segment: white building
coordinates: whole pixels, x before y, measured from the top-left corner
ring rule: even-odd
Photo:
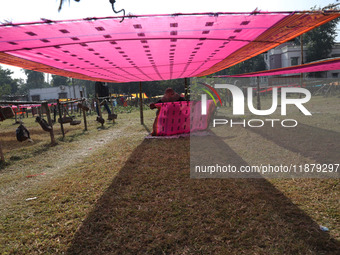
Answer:
[[[272,69],[288,67],[301,64],[301,46],[297,46],[290,42],[287,42],[275,48],[270,50],[264,55],[264,59],[266,63],[266,67],[268,70]],[[330,58],[340,57],[340,43],[336,43],[334,46],[332,51],[329,57]],[[332,71],[328,71],[325,78],[335,78],[340,77],[340,70],[336,70]],[[303,48],[303,63],[306,63],[306,55],[307,53],[305,45]]]
[[[86,94],[86,89],[85,87],[81,87],[78,85],[74,85],[76,86],[64,86],[45,88],[30,89],[28,93],[28,100],[35,101],[49,100],[58,99],[62,99],[66,98],[70,99],[81,98],[80,91],[83,91],[83,96],[87,95]]]

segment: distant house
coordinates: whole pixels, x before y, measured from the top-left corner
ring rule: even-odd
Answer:
[[[81,97],[80,92],[80,91],[84,91],[83,92],[84,97],[86,94],[86,89],[87,88],[76,85],[74,86],[64,86],[45,88],[30,89],[28,93],[28,96],[29,100],[34,101],[50,100],[57,99],[64,99],[79,98]]]
[[[297,46],[290,42],[288,42],[279,46],[268,51],[267,54],[264,54],[264,58],[266,65],[266,69],[270,70],[271,69],[281,68],[293,66],[301,64],[301,46]],[[330,58],[340,57],[340,43],[335,43],[335,44],[329,57]],[[334,71],[329,71],[325,73],[325,78],[336,78],[340,77],[340,70],[332,70]],[[305,46],[303,48],[303,63],[306,63],[307,50]]]

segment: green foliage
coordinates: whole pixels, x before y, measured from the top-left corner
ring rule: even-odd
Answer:
[[[306,46],[306,63],[311,62],[327,58],[329,58],[333,47],[335,43],[335,39],[337,35],[337,25],[339,21],[339,17],[304,34],[302,38],[303,40],[303,45]],[[297,45],[301,45],[301,38],[297,37],[292,41]],[[320,8],[314,7],[310,9],[313,11],[320,10]]]
[[[64,85],[64,86],[69,84],[70,80],[68,77],[61,76],[57,75],[52,75],[52,79],[51,83],[53,87],[58,87],[62,85]]]
[[[11,78],[11,74],[14,72],[12,72],[8,69],[4,69],[0,67],[0,95],[6,95],[15,94],[18,90],[18,80],[15,80]]]
[[[95,92],[94,89],[95,88],[94,83],[93,81],[77,79],[73,79],[73,83],[75,86],[78,85],[81,87],[85,87],[87,92],[87,93],[88,94],[83,96],[90,97],[94,97]]]
[[[333,47],[335,43],[335,38],[337,34],[336,31],[336,27],[339,20],[337,19],[325,24],[308,32],[304,37],[305,45],[307,46],[307,50],[306,61],[310,62],[327,58],[329,57]]]
[[[266,69],[266,67],[264,59],[263,54],[261,54],[242,62],[229,68],[216,73],[215,75],[232,75],[246,73],[252,72],[261,71]]]
[[[44,81],[44,75],[43,73],[25,69],[24,71],[27,77],[25,88],[26,91],[30,89],[36,88],[40,88],[49,87],[49,84]]]

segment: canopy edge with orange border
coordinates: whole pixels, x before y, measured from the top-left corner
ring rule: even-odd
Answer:
[[[46,21],[18,24],[10,24],[0,25],[0,63],[12,65],[36,71],[44,72],[81,79],[108,82],[127,82],[165,80],[203,76],[208,75],[229,67],[269,50],[310,30],[340,16],[339,11],[326,11],[324,12],[264,12],[242,13],[211,13],[160,15],[150,15],[127,17],[120,23],[120,17],[109,17],[78,20],[56,21]]]

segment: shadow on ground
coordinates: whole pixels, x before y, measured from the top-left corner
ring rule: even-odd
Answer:
[[[155,139],[145,140],[134,152],[85,220],[78,230],[68,250],[67,254],[340,254],[340,245],[325,232],[320,231],[317,224],[270,183],[264,179],[190,179],[189,166],[189,153],[190,141],[188,137],[183,139]],[[247,164],[228,145],[224,144],[224,157],[227,157],[231,164],[238,166]],[[221,146],[221,140],[201,137],[199,142],[204,142],[208,147]]]
[[[339,163],[340,137],[340,133],[299,123],[297,127],[291,128],[285,128],[278,125],[274,127],[266,126],[259,128],[251,128],[251,131],[261,135],[265,138],[272,141],[278,145],[292,151],[315,160],[318,163],[324,164]]]

